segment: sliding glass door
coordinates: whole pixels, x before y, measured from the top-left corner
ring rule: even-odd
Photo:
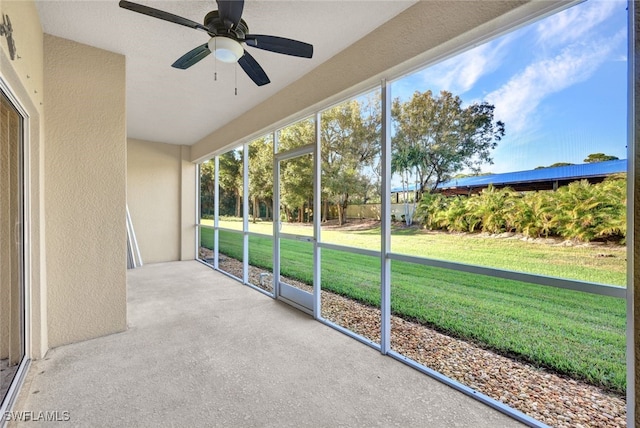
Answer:
[[[26,354],[25,341],[26,333],[24,271],[24,249],[23,144],[23,118],[5,94],[0,90],[0,396],[1,410],[5,410],[12,397],[17,374]]]

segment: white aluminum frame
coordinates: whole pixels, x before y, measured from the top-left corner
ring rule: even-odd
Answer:
[[[215,199],[214,208],[214,266],[213,264],[214,269],[219,270],[219,203],[220,199],[219,182],[219,158],[217,155],[214,160],[214,201]]]
[[[382,80],[381,85],[382,119],[382,134],[381,149],[382,161],[381,230],[381,311],[381,353],[387,355],[390,350],[391,327],[390,323],[391,313],[391,261],[389,257],[391,249],[391,147],[391,89],[386,80]]]
[[[201,194],[200,190],[201,188],[201,164],[197,164],[195,170],[195,189],[196,193],[195,204],[195,214],[194,219],[196,227],[195,230],[196,235],[194,245],[194,254],[196,260],[200,260],[200,256],[199,252],[200,250],[201,232],[200,228],[201,218],[201,202],[200,198]]]
[[[273,262],[272,288],[273,292],[273,297],[276,298],[279,294],[279,278],[280,268],[279,245],[275,240],[276,233],[279,233],[280,223],[280,204],[275,202],[280,200],[280,187],[275,185],[280,173],[279,168],[279,163],[275,162],[275,159],[279,152],[278,148],[279,144],[278,137],[279,135],[277,130],[273,130],[272,132],[274,164],[273,171],[273,205],[272,209],[273,225],[273,248],[272,252]]]
[[[526,283],[565,289],[582,292],[624,299],[628,289],[623,287],[588,282],[534,274],[488,267],[421,257],[395,253],[390,253],[388,257],[392,260],[407,262],[422,265],[481,275],[517,281]]]
[[[311,315],[318,319],[320,315],[320,272],[319,265],[320,250],[317,245],[319,234],[316,230],[320,228],[316,208],[318,202],[317,193],[320,189],[318,169],[322,166],[318,160],[318,146],[317,141],[287,151],[274,153],[273,166],[274,175],[273,218],[274,242],[273,265],[274,295],[276,299],[282,300]],[[280,162],[294,159],[311,154],[313,159],[314,207],[313,224],[314,232],[312,237],[281,232],[280,207]],[[280,243],[283,238],[303,241],[312,243],[313,247],[313,286],[313,293],[309,293],[279,281],[280,275],[281,260]],[[316,124],[316,134],[318,135]],[[274,139],[274,148],[276,147]]]
[[[249,176],[248,171],[249,165],[249,158],[248,143],[243,144],[243,222],[243,283],[248,286],[249,282],[249,266],[248,262],[249,258],[249,236],[248,232],[249,218]]]
[[[21,166],[22,207],[20,207],[22,220],[22,241],[21,246],[22,252],[21,281],[22,294],[21,298],[22,312],[22,336],[23,355],[9,388],[4,397],[0,397],[0,427],[4,426],[6,422],[3,416],[12,409],[27,375],[32,358],[31,307],[32,302],[31,295],[31,276],[32,272],[31,253],[32,234],[31,229],[31,186],[30,149],[31,145],[30,124],[30,115],[18,98],[7,81],[0,74],[0,91],[9,101],[21,117],[22,121],[20,130],[22,159]]]
[[[317,320],[458,390],[500,411],[529,426],[542,427],[546,425],[506,405],[392,350],[390,345],[391,261],[393,260],[546,286],[591,293],[627,300],[627,419],[629,426],[633,426],[635,419],[635,374],[634,361],[635,349],[633,325],[633,252],[635,244],[631,232],[627,239],[627,288],[540,275],[394,253],[391,250],[390,225],[391,153],[391,103],[390,82],[400,79],[410,73],[456,55],[473,46],[465,45],[455,51],[442,55],[419,67],[413,66],[382,80],[379,85],[382,107],[381,151],[382,155],[381,236],[381,250],[377,251],[322,242],[319,215],[321,211],[321,198],[317,197],[321,190],[321,154],[320,128],[322,111],[336,105],[335,101],[314,109],[316,139],[315,144],[299,147],[280,154],[278,148],[278,131],[284,127],[309,117],[309,111],[289,119],[286,124],[279,123],[272,128],[274,156],[273,257],[273,298],[281,297],[278,278],[280,270],[279,237],[300,239],[314,243],[314,287],[312,312],[294,303],[295,307],[312,313]],[[381,258],[381,344],[376,343],[322,317],[320,301],[321,293],[321,248]],[[313,152],[314,160],[314,238],[288,234],[280,232],[279,181],[279,162]],[[633,89],[635,71],[634,62],[629,60],[629,138],[628,175],[633,178],[634,170],[636,136],[634,127],[636,115],[634,108]],[[561,5],[555,5],[529,19],[514,23],[508,28],[498,28],[477,41],[476,45],[572,6],[582,0],[574,0]],[[635,56],[634,34],[634,1],[628,0],[629,20],[629,59]],[[633,208],[634,185],[633,180],[628,180],[627,231],[633,231]],[[218,207],[219,195],[216,193],[215,234],[215,254],[217,271],[218,247]],[[373,88],[340,97],[344,100],[355,98],[378,88]],[[246,187],[248,176],[245,158],[244,178]],[[218,166],[216,162],[216,192],[218,188]],[[248,266],[248,258],[245,251],[244,265]],[[263,290],[248,284],[264,294],[271,295]],[[251,234],[244,227],[243,232],[245,237]],[[247,284],[246,280],[236,279]]]
[[[313,278],[313,307],[312,307],[314,318],[317,320],[321,318],[321,247],[318,245],[321,240],[321,195],[322,191],[321,182],[321,171],[322,167],[321,154],[321,112],[316,112],[314,127],[315,133],[315,141],[312,155],[313,157],[313,253],[313,263],[314,267]]]
[[[270,297],[275,298],[275,287],[272,293],[251,283],[250,279],[248,262],[249,258],[250,245],[249,240],[250,236],[256,236],[274,239],[273,235],[268,235],[250,231],[248,218],[249,214],[248,208],[249,206],[249,186],[250,182],[249,173],[250,150],[252,141],[248,141],[243,144],[243,151],[246,155],[243,158],[243,206],[246,207],[246,212],[243,208],[243,233],[245,236],[245,241],[243,241],[243,284],[248,286]],[[272,137],[274,151],[276,149],[275,132],[269,133]],[[273,275],[272,281],[275,281],[275,275]],[[223,228],[218,228],[221,230],[228,230]],[[235,278],[232,274],[231,276]]]
[[[208,266],[218,269],[218,256],[217,252],[218,246],[218,230],[217,226],[219,209],[218,200],[219,195],[218,184],[218,157],[213,157],[214,165],[214,226],[202,224],[201,209],[201,199],[200,195],[201,183],[201,163],[198,164],[195,170],[195,188],[197,196],[195,199],[195,228],[194,259]],[[208,229],[213,231],[214,236],[213,265],[201,259],[199,255],[202,229]]]
[[[638,55],[636,51],[636,38],[640,34],[635,21],[636,1],[627,0],[628,18],[628,51],[627,55],[628,69],[627,93],[628,97],[628,113],[627,117],[628,135],[627,148],[628,152],[627,179],[627,291],[627,330],[626,334],[627,350],[627,392],[626,396],[627,422],[628,428],[636,425],[636,359],[638,351],[636,347],[635,302],[635,274],[634,251],[636,244],[634,222],[635,205],[634,201],[637,190],[635,181],[637,172],[635,166],[640,154],[636,147],[640,136],[636,134],[636,123],[640,120],[636,106],[640,90],[638,86],[635,61]]]

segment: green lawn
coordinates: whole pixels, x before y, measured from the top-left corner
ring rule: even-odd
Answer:
[[[413,229],[395,229],[391,237],[391,251],[396,253],[490,267],[549,276],[620,286],[626,286],[626,251],[624,247],[611,247],[577,246],[571,247],[534,244],[514,239],[481,238],[473,235],[434,233]],[[348,232],[322,228],[322,241],[335,244],[377,250],[381,247],[380,228]],[[271,222],[248,223],[250,231],[272,236],[273,226]],[[307,225],[286,224],[287,232],[308,236],[312,236],[313,228]],[[220,221],[220,227],[242,231],[242,222],[237,219],[229,218]],[[213,225],[212,221],[203,220],[203,223]]]
[[[452,335],[478,342],[498,351],[619,392],[625,391],[625,301],[618,299],[406,263],[392,261],[392,312],[405,318],[415,320]],[[535,272],[580,279],[599,278],[597,282],[624,283],[623,268],[610,269],[606,263],[579,264],[589,255],[581,248],[551,247],[522,242],[447,235],[414,234],[410,236],[399,233],[392,237],[393,242],[414,243],[411,249],[427,248],[431,257],[436,253],[447,259],[448,252],[457,255],[456,261],[514,269],[511,265],[520,260]],[[380,306],[380,258],[322,249],[322,288],[344,295],[374,306]],[[286,263],[282,264],[282,275],[311,283],[311,268],[312,244],[298,241],[284,241],[281,251]],[[249,236],[250,264],[271,269],[272,241],[269,237]],[[341,239],[347,244],[374,249],[380,239],[375,233],[327,231],[322,236],[333,243]],[[241,260],[242,240],[239,233],[220,231],[220,252]],[[202,228],[202,246],[211,247],[213,232]],[[594,257],[598,261],[610,262],[616,257]],[[552,253],[553,264],[546,258],[545,249]],[[270,223],[265,226],[265,233],[270,233]],[[310,231],[310,227],[300,226],[301,231]],[[581,257],[571,254],[580,249]],[[480,253],[492,259],[485,260]],[[479,259],[484,263],[472,262]]]

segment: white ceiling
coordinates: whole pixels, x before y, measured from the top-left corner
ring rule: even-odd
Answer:
[[[310,59],[287,56],[248,47],[247,51],[259,62],[271,80],[270,84],[258,88],[239,66],[216,62],[211,55],[187,70],[174,69],[170,65],[186,52],[208,40],[208,36],[202,32],[120,8],[117,1],[57,1],[35,0],[44,32],[50,34],[125,55],[127,79],[127,109],[128,137],[166,143],[191,145],[276,93],[413,4],[416,0],[362,0],[356,1],[300,0],[270,1],[246,0],[242,17],[248,24],[250,33],[276,35],[314,44],[314,57]],[[209,11],[217,9],[216,1],[155,1],[141,0],[136,2],[200,22]],[[236,72],[238,95],[234,94]],[[214,82],[214,68],[219,78]]]

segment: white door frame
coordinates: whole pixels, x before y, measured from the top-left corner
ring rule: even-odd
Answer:
[[[316,183],[319,179],[318,168],[317,144],[313,143],[302,146],[283,152],[279,152],[274,155],[274,180],[273,233],[274,237],[273,258],[273,286],[275,298],[283,301],[317,318],[320,314],[315,301],[319,301],[319,269],[318,256],[319,252],[317,231],[319,223],[317,207],[318,193]],[[313,190],[314,208],[313,215],[314,233],[312,237],[281,232],[280,207],[280,162],[293,159],[306,155],[312,155],[313,161]],[[312,266],[314,281],[313,287],[314,291],[310,293],[280,282],[280,244],[282,238],[304,241],[313,244],[314,261]]]
[[[17,97],[6,80],[0,74],[0,93],[5,97],[20,116],[22,120],[20,132],[21,169],[20,173],[21,177],[21,215],[22,239],[20,250],[22,254],[21,267],[21,291],[20,302],[22,313],[22,345],[23,355],[10,385],[4,397],[0,397],[0,428],[7,421],[2,416],[11,410],[27,374],[31,360],[31,305],[30,282],[31,264],[30,260],[31,248],[30,207],[30,136],[29,131],[30,127],[29,114]]]

